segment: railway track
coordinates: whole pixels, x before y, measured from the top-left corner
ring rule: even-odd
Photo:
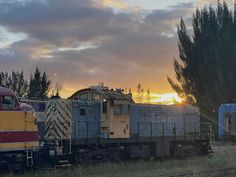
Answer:
[[[156,177],[235,177],[236,175],[236,169],[235,167],[233,168],[228,168],[216,170],[203,171],[197,172],[187,172],[179,174],[175,175],[177,174],[169,174],[159,175]]]

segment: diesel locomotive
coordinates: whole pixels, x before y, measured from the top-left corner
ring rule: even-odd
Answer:
[[[153,157],[158,158],[177,157],[182,158],[189,155],[196,154],[207,154],[212,151],[209,142],[210,132],[204,130],[199,117],[199,108],[188,105],[165,105],[137,104],[133,102],[129,94],[125,94],[118,90],[114,90],[102,87],[93,87],[81,90],[75,93],[68,100],[57,99],[49,101],[46,108],[45,125],[45,139],[50,140],[55,146],[57,143],[59,151],[67,154],[66,150],[72,154],[72,161],[75,163],[99,161],[111,161],[119,159],[136,159]],[[206,128],[209,126],[204,124]]]
[[[34,153],[38,151],[39,147],[38,134],[38,130],[35,124],[36,118],[32,111],[23,111],[24,108],[22,108],[18,100],[12,91],[6,88],[0,87],[0,169],[15,170],[13,171],[23,168],[33,166],[34,162]]]

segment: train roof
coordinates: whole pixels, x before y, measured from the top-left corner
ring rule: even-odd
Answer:
[[[68,98],[72,99],[77,95],[82,92],[86,91],[90,91],[91,90],[95,92],[104,96],[105,98],[113,100],[126,100],[132,102],[133,102],[132,97],[131,95],[125,94],[122,92],[117,90],[111,89],[106,89],[98,87],[92,87],[84,89],[83,89],[76,92],[71,96]]]
[[[0,87],[0,95],[3,95],[14,96],[14,94],[12,90],[4,87]]]

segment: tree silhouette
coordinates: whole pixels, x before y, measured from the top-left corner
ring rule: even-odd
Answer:
[[[236,102],[236,96],[235,92],[236,88],[236,68],[236,5],[234,8],[234,12],[230,11],[226,3],[222,3],[218,2],[218,6],[214,10],[211,6],[208,8],[204,8],[201,10],[197,9],[193,16],[192,22],[193,32],[193,36],[190,36],[182,18],[178,26],[179,48],[179,57],[181,61],[174,60],[174,67],[176,75],[177,83],[168,77],[168,80],[173,89],[178,93],[180,97],[185,98],[188,103],[198,105],[202,114],[214,121],[215,113],[218,109],[219,105],[223,103],[232,102]]]
[[[6,72],[1,71],[0,74],[0,86],[6,87],[11,89],[18,97],[22,97],[26,95],[28,86],[27,80],[24,78],[24,74],[22,70],[21,72],[16,71],[12,71],[11,74],[10,74]]]
[[[143,99],[144,94],[143,96],[144,92],[143,94],[144,90],[142,88],[140,82],[137,87],[136,97],[136,101],[139,103],[142,103],[144,98]]]
[[[41,99],[47,99],[48,97],[47,95],[49,91],[51,82],[48,78],[45,72],[44,71],[42,75],[41,71],[40,71],[37,66],[33,76],[31,74],[30,80],[28,92],[28,98]]]

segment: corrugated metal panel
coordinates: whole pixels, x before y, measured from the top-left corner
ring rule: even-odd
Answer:
[[[219,108],[218,120],[219,126],[219,138],[221,139],[225,138],[226,134],[233,135],[231,136],[236,136],[236,104],[222,104]],[[230,123],[225,118],[230,116],[231,118],[231,125],[227,124]],[[232,130],[229,130],[230,129]],[[231,132],[228,132],[229,131]]]
[[[136,136],[143,137],[148,137],[153,136],[151,137],[173,136],[186,136],[195,134],[199,134],[199,112],[198,108],[195,108],[191,106],[177,106],[155,105],[149,105],[135,104],[131,106],[131,134],[134,138]]]

